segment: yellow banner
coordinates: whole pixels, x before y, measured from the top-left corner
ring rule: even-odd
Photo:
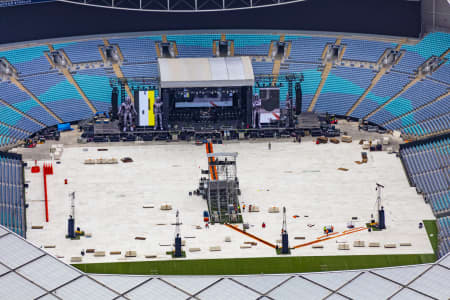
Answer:
[[[154,90],[150,90],[149,92],[148,90],[148,126],[155,126],[155,117],[154,110],[155,96],[155,92]]]

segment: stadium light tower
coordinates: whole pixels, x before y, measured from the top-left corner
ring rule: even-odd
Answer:
[[[71,200],[71,214],[69,215],[68,224],[68,233],[67,237],[73,239],[71,238],[75,238],[75,192],[73,192],[69,194],[69,196]]]
[[[182,257],[182,245],[181,241],[180,224],[181,224],[179,218],[179,213],[178,209],[176,213],[175,234],[175,246],[174,257]]]
[[[283,217],[282,234],[281,232],[282,239],[282,243],[281,254],[289,254],[290,252],[289,246],[287,229],[286,214],[286,207],[283,207]]]
[[[380,230],[385,229],[386,229],[385,224],[385,214],[383,206],[381,204],[381,193],[384,186],[378,183],[376,183],[376,191],[378,192],[376,201],[378,214],[378,227]]]

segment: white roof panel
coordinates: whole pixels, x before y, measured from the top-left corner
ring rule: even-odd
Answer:
[[[189,293],[194,294],[205,288],[215,282],[221,279],[215,276],[169,276],[162,279],[167,282],[176,286]]]
[[[440,259],[438,263],[449,268],[450,268],[450,255],[448,255]]]
[[[199,58],[158,58],[160,77],[160,83],[162,88],[178,88],[201,87],[215,87],[238,86],[253,86],[254,82],[254,76],[250,58],[245,56],[240,57],[229,57],[225,58],[221,57]]]
[[[344,300],[349,298],[346,298],[338,294],[333,294],[325,299],[330,300],[342,300],[340,299]]]
[[[339,293],[354,299],[363,299],[368,300],[372,299],[374,300],[385,299],[392,295],[401,288],[401,286],[390,281],[381,278],[375,275],[366,272],[362,275],[352,281],[341,289],[340,288]]]
[[[13,272],[11,272],[0,277],[0,299],[17,300],[29,299],[33,299],[42,295],[46,293],[46,291],[26,280],[21,277]]]
[[[362,272],[360,271],[343,271],[341,272],[328,272],[312,273],[302,274],[302,276],[308,279],[316,282],[323,286],[334,290],[337,289],[347,282],[352,279],[356,276]]]
[[[241,57],[227,57],[226,60],[227,70],[229,78],[233,78],[237,80],[245,80],[246,78],[246,71],[242,64]]]
[[[224,58],[216,58],[214,59],[208,59],[210,65],[211,79],[214,80],[228,80],[228,74],[227,63]]]
[[[302,299],[322,299],[333,292],[323,288],[309,281],[299,277],[294,277],[272,291],[268,294],[271,298],[283,300],[286,299],[299,299],[300,295]]]
[[[449,270],[443,267],[436,265],[409,285],[412,288],[421,292],[432,296],[439,299],[450,299],[450,274]]]
[[[0,275],[1,275],[8,272],[9,270],[8,268],[0,264]]]
[[[196,296],[198,298],[204,300],[210,299],[219,300],[224,300],[255,299],[261,295],[256,293],[249,289],[238,284],[227,278],[224,279],[213,285]]]
[[[1,236],[7,233],[7,231],[1,227],[0,228],[0,236]]]
[[[193,295],[200,299],[228,300],[239,299],[297,299],[301,297],[307,299],[321,298],[330,295],[329,299],[343,299],[342,295],[354,299],[384,299],[391,296],[395,299],[422,299],[427,294],[430,298],[443,299],[450,299],[450,270],[444,266],[448,265],[450,254],[434,264],[397,267],[367,270],[293,274],[234,276],[165,276],[91,275],[93,279],[81,272],[63,263],[26,241],[21,237],[0,226],[7,234],[0,238],[0,299],[40,299],[49,300],[57,298],[68,299],[125,299],[119,295],[132,289],[126,296],[135,299],[185,299]],[[411,285],[404,288],[393,281]],[[335,290],[343,286],[337,293],[333,294],[331,290]],[[55,294],[50,294],[49,290],[56,288]],[[267,297],[261,295],[272,289]]]
[[[26,277],[32,281],[45,288],[51,290],[56,288],[61,285],[78,277],[83,274],[66,265],[55,258],[47,255],[24,266],[17,270],[17,272]]]
[[[123,293],[129,290],[145,281],[150,278],[147,276],[141,276],[119,275],[105,275],[99,274],[97,275],[90,275],[95,279],[103,283],[108,286],[114,287],[114,291],[115,290],[120,293]]]
[[[127,298],[134,299],[171,299],[175,300],[179,299],[182,300],[186,299],[190,296],[183,292],[156,278],[154,278],[148,282],[134,289],[125,295]]]
[[[60,288],[55,291],[55,295],[62,298],[65,300],[93,299],[100,300],[104,299],[106,300],[113,299],[119,295],[103,286],[91,279],[86,276],[84,276]]]
[[[233,279],[249,287],[262,293],[265,293],[278,285],[282,282],[286,280],[292,276],[286,275],[249,275],[247,276],[237,276],[233,277]]]
[[[426,299],[430,299],[430,298],[425,296],[410,289],[406,288],[404,289],[403,289],[397,294],[393,297],[390,299],[395,300],[410,300],[412,299],[417,300]]]
[[[385,277],[393,280],[402,284],[406,284],[422,273],[431,266],[427,265],[417,265],[415,266],[408,266],[398,267],[379,269],[372,270],[373,272]]]
[[[9,267],[13,269],[34,259],[44,254],[44,252],[35,247],[24,240],[12,234],[10,234],[0,238],[0,261]]]
[[[57,300],[58,298],[52,294],[48,294],[39,298],[37,299],[40,300]]]

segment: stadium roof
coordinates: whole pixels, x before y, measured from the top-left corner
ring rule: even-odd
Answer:
[[[388,268],[331,272],[289,274],[230,276],[179,276],[157,275],[150,276],[86,274],[71,266],[66,264],[3,227],[0,225],[0,299],[141,299],[213,299],[217,300],[246,299],[374,299],[448,299],[450,295],[450,255],[448,254],[436,263]]]
[[[208,87],[221,87],[244,86],[253,86],[254,82],[254,75],[250,57],[244,56],[239,57],[227,57],[205,58],[159,58],[158,61],[162,88]]]

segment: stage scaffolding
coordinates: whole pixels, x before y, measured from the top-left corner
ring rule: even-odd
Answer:
[[[212,222],[242,223],[242,219],[238,197],[240,193],[239,190],[239,183],[237,175],[237,168],[236,163],[237,153],[210,153],[208,155],[209,179],[207,185],[207,198],[210,217]]]

